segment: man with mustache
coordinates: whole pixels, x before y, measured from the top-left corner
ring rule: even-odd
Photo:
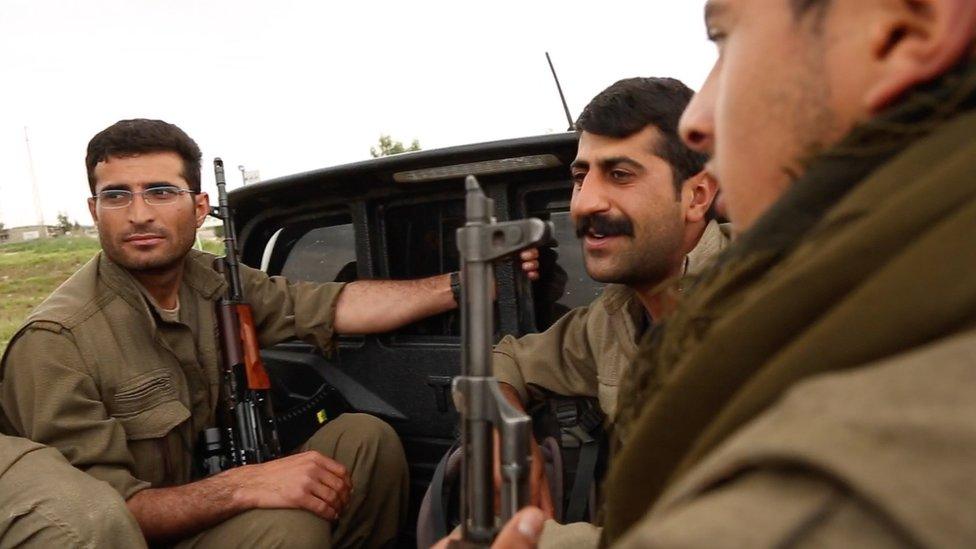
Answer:
[[[976,498],[976,330],[976,47],[976,3],[971,0],[709,0],[705,25],[720,54],[709,78],[682,118],[681,135],[694,149],[714,154],[709,170],[719,179],[735,229],[740,235],[716,266],[703,275],[659,337],[645,343],[633,370],[633,385],[621,391],[620,448],[607,479],[604,544],[620,547],[962,547],[976,545],[972,506]],[[542,512],[528,509],[508,529],[524,533],[506,547],[530,547],[541,528]]]
[[[73,465],[117,490],[149,542],[193,546],[379,546],[393,541],[406,512],[407,468],[400,441],[390,426],[367,414],[343,414],[321,427],[296,454],[262,464],[238,467],[194,482],[195,446],[199,432],[214,425],[220,377],[215,337],[214,303],[225,289],[224,277],[212,269],[213,256],[191,249],[196,231],[210,211],[207,195],[200,190],[201,154],[195,142],[176,126],[157,120],[123,120],[97,134],[89,143],[86,161],[91,192],[89,206],[103,249],[33,312],[4,353],[0,398],[5,418],[17,433],[60,450]],[[335,334],[384,332],[456,306],[448,274],[416,281],[359,281],[346,284],[297,284],[242,266],[241,275],[246,300],[251,303],[261,347],[297,337],[331,351]]]
[[[544,332],[518,338],[507,336],[494,348],[493,369],[507,398],[520,408],[541,399],[540,388],[564,396],[596,397],[611,426],[616,414],[617,389],[637,351],[637,340],[650,324],[658,322],[669,313],[681,288],[680,279],[695,276],[727,243],[727,237],[709,212],[717,186],[701,172],[706,157],[683,146],[677,133],[678,120],[693,92],[680,82],[670,78],[631,78],[615,83],[595,97],[583,111],[576,124],[580,137],[577,156],[570,168],[574,185],[570,209],[583,249],[586,272],[597,281],[611,283],[593,304],[570,311]],[[552,514],[552,506],[538,445],[533,442],[532,499]]]

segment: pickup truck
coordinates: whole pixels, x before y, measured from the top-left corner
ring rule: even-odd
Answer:
[[[569,309],[590,303],[603,288],[587,276],[569,210],[572,186],[568,168],[576,153],[576,133],[561,133],[408,153],[297,174],[235,189],[230,195],[243,263],[295,281],[350,281],[358,279],[411,279],[459,269],[455,232],[464,223],[464,176],[476,174],[486,195],[494,199],[499,221],[531,216],[553,221],[557,243],[541,250],[541,280],[531,283],[510,260],[497,265],[496,338],[544,330]],[[460,369],[460,318],[457,310],[414,323],[394,332],[364,336],[339,336],[338,351],[329,357],[303,342],[290,342],[262,351],[273,380],[274,402],[285,446],[294,446],[314,430],[316,422],[347,409],[376,415],[392,425],[402,441],[411,471],[411,508],[401,545],[410,545],[419,504],[439,460],[455,439],[458,420],[450,395],[450,382]]]

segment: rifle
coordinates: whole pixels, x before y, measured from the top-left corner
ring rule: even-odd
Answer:
[[[492,262],[549,240],[553,231],[549,223],[533,218],[498,223],[492,217],[494,201],[483,194],[475,176],[466,177],[466,224],[457,230],[457,243],[462,263],[462,289],[461,293],[462,329],[461,375],[454,380],[453,393],[461,418],[462,467],[461,471],[462,493],[460,508],[462,540],[454,546],[488,546],[496,534],[494,503],[492,426],[499,431],[502,463],[501,524],[528,502],[528,476],[531,457],[529,448],[530,418],[510,404],[500,390],[497,379],[491,376],[491,358],[494,328],[494,307],[491,292],[494,279]]]
[[[203,451],[202,468],[205,475],[215,474],[231,467],[264,462],[280,457],[282,453],[270,397],[270,380],[260,356],[251,306],[244,300],[236,244],[236,233],[227,198],[225,175],[222,160],[215,157],[214,166],[218,195],[218,206],[212,209],[211,215],[223,221],[225,256],[215,259],[214,268],[226,278],[227,289],[216,305],[219,352],[222,360],[222,375],[217,417],[218,427],[205,429],[201,434]]]

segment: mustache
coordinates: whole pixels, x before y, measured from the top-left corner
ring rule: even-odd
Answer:
[[[615,217],[603,214],[593,214],[579,218],[576,224],[576,235],[579,239],[591,232],[607,236],[620,236],[618,235],[630,236],[634,236],[634,229],[632,221],[626,216]]]

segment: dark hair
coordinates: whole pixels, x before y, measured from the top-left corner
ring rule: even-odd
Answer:
[[[622,139],[635,134],[652,124],[664,138],[656,146],[656,154],[668,162],[672,169],[675,188],[679,190],[683,182],[703,169],[708,156],[689,149],[678,135],[678,123],[694,92],[677,79],[669,78],[649,77],[645,78],[631,78],[618,81],[597,95],[585,108],[576,122],[576,129],[598,135]]]
[[[141,119],[132,119],[119,121],[95,135],[88,144],[86,158],[87,175],[91,191],[94,195],[95,183],[94,166],[112,157],[124,157],[157,152],[173,152],[179,155],[183,162],[183,176],[192,191],[201,192],[201,152],[197,144],[179,127],[161,120]]]

